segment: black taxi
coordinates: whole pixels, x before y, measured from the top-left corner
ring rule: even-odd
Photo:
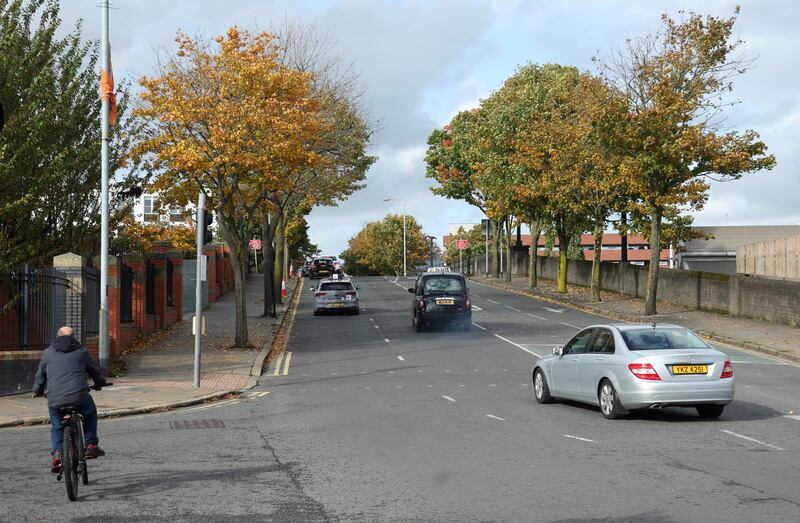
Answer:
[[[427,325],[433,326],[437,324],[456,323],[465,331],[470,331],[472,326],[471,317],[472,307],[468,294],[467,282],[462,274],[450,272],[420,273],[413,288],[409,288],[408,292],[413,294],[412,304],[412,324],[418,332],[422,332]]]

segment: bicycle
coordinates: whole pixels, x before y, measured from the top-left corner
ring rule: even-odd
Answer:
[[[56,479],[60,481],[64,479],[69,501],[76,501],[78,497],[79,486],[78,479],[79,476],[83,485],[88,485],[88,471],[86,463],[86,446],[84,438],[83,416],[74,404],[59,408],[59,417],[64,428],[63,434],[62,465]],[[114,383],[107,383],[102,386],[110,386]],[[102,388],[94,386],[94,391]]]

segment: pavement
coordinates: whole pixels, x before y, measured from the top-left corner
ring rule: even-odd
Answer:
[[[286,310],[289,297],[278,308],[278,318],[263,317],[263,275],[254,273],[247,281],[245,288],[247,304],[248,328],[251,346],[247,349],[231,348],[234,337],[235,300],[233,291],[223,296],[204,311],[206,322],[206,335],[202,340],[201,373],[200,388],[193,388],[194,348],[194,336],[191,331],[193,314],[186,315],[183,322],[138,343],[121,356],[127,370],[123,376],[109,378],[115,385],[93,393],[100,417],[131,415],[190,406],[237,395],[255,386],[271,347],[273,339]],[[46,400],[33,398],[28,394],[0,396],[0,427],[28,424],[48,424]],[[287,281],[287,294],[291,296],[297,280]]]
[[[658,316],[644,316],[644,299],[603,291],[600,302],[593,302],[588,288],[569,286],[566,295],[557,292],[557,285],[554,281],[540,279],[535,289],[528,288],[528,277],[513,276],[511,283],[501,279],[479,277],[470,278],[478,284],[488,285],[520,294],[565,305],[611,319],[629,322],[647,322],[670,323],[684,326],[709,339],[769,355],[793,362],[800,362],[800,328],[741,317],[735,317],[707,311],[692,309],[661,301],[657,303]]]
[[[409,281],[359,277],[361,314],[313,316],[311,292],[300,292],[293,327],[284,352],[269,363],[257,386],[235,398],[177,410],[106,419],[100,424],[101,443],[108,455],[89,464],[89,485],[81,486],[79,503],[65,503],[64,489],[47,470],[49,427],[42,425],[11,427],[0,431],[0,489],[5,493],[1,521],[162,522],[201,521],[389,521],[696,522],[796,522],[800,500],[797,480],[800,469],[800,366],[758,353],[721,345],[734,363],[737,396],[718,420],[701,419],[692,409],[673,408],[637,413],[620,420],[604,420],[598,408],[565,401],[543,406],[534,401],[531,384],[531,363],[584,327],[607,321],[597,315],[472,282],[473,331],[445,327],[416,333],[411,324]]]

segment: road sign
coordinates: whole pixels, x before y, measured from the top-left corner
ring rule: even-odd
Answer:
[[[249,241],[249,247],[252,251],[253,250],[257,251],[261,249],[261,240],[257,239],[252,239],[250,240]]]
[[[456,246],[458,250],[466,250],[467,246],[467,240],[465,239],[458,239],[460,240],[456,240]]]

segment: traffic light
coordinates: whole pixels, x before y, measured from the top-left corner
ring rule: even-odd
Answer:
[[[210,227],[213,222],[213,216],[212,211],[206,209],[204,212],[203,238],[204,245],[212,242],[213,238],[213,233]]]

